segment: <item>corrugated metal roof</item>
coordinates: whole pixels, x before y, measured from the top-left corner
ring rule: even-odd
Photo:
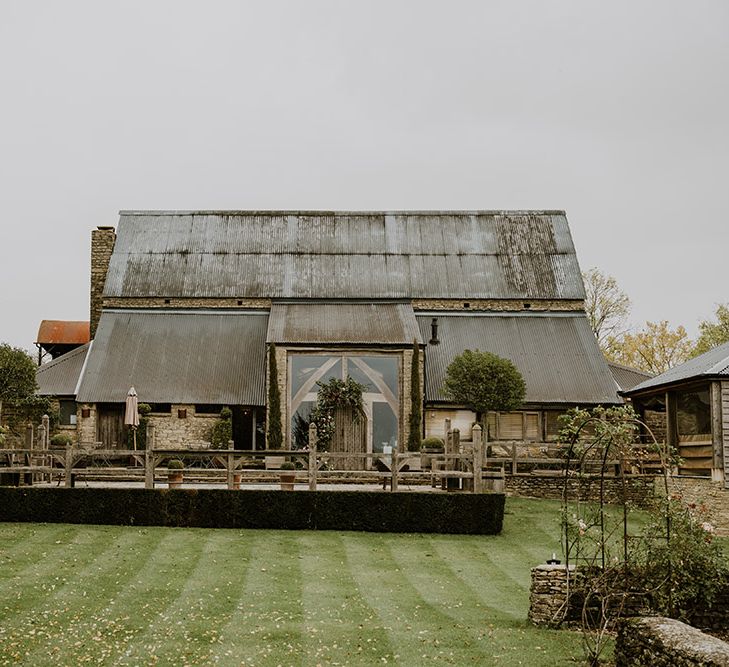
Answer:
[[[425,355],[426,401],[447,401],[443,388],[447,367],[455,357],[466,349],[486,351],[511,360],[523,375],[527,387],[525,402],[530,403],[591,404],[620,402],[617,393],[618,388],[600,351],[586,316],[578,313],[488,314],[445,314],[435,312],[427,315],[418,314],[417,318],[424,340],[431,338],[431,319],[438,318],[438,345],[427,344]]]
[[[39,389],[35,392],[39,395],[56,396],[73,396],[89,349],[89,342],[79,347],[38,368],[36,372],[36,380]]]
[[[564,212],[473,212],[138,212],[122,212],[104,293],[108,297],[204,297],[358,299],[440,298],[474,299],[482,298],[584,299],[584,287]]]
[[[689,380],[714,377],[729,377],[729,343],[725,343],[665,372],[639,384],[626,393],[631,394],[646,390]]]
[[[135,386],[140,402],[248,405],[265,405],[265,342],[268,314],[246,312],[105,310],[102,314],[87,365],[79,387],[78,400],[82,402],[123,402],[130,387]]]
[[[72,321],[42,320],[40,325],[36,342],[41,345],[46,344],[81,344],[88,343],[90,339],[90,329],[89,321]]]
[[[420,331],[411,305],[402,303],[316,303],[298,304],[273,304],[271,309],[266,342],[281,343],[322,344],[395,344],[409,346],[416,340],[421,343]]]
[[[626,391],[647,380],[653,377],[651,374],[634,368],[608,361],[608,366],[615,380],[622,391]]]

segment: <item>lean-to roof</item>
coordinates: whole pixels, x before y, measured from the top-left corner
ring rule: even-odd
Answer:
[[[638,369],[613,362],[607,361],[608,366],[615,380],[622,391],[626,391],[631,389],[637,385],[653,377],[653,375]]]
[[[268,212],[246,211],[212,212],[127,212],[121,214],[104,292],[105,297],[147,298],[152,297],[193,298],[219,297],[305,299],[394,299],[427,298],[584,299],[584,288],[565,214],[561,211],[358,212]]]
[[[425,401],[448,401],[443,389],[448,365],[466,349],[486,351],[511,360],[520,371],[526,383],[526,404],[612,404],[621,402],[617,395],[618,387],[607,366],[584,313],[473,313],[463,314],[435,312],[428,314],[418,314],[417,318],[424,340],[431,339],[431,320],[437,316],[439,345],[427,344],[425,356]]]
[[[273,304],[270,313],[267,342],[297,344],[367,344],[409,346],[415,341],[422,342],[419,328],[411,305],[404,303],[307,303]]]
[[[639,384],[625,394],[631,395],[646,390],[687,381],[714,378],[729,378],[729,343],[725,343],[665,372]]]
[[[268,314],[242,311],[106,310],[102,314],[86,367],[80,382],[77,400],[81,402],[123,402],[130,387],[135,386],[140,402],[161,403],[265,405],[265,342]]]
[[[50,362],[39,367],[36,372],[36,381],[38,385],[37,394],[51,396],[75,396],[77,384],[85,362],[90,344],[86,344],[72,350]]]

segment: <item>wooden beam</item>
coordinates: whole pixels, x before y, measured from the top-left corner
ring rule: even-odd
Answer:
[[[722,389],[720,381],[715,381],[711,383],[711,419],[712,431],[713,453],[713,462],[712,467],[715,469],[723,468],[723,440],[722,407]]]

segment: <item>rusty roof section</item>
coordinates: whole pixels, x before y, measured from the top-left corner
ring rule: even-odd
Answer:
[[[109,309],[102,313],[99,325],[78,390],[78,400],[84,402],[124,402],[129,388],[135,386],[140,402],[159,403],[221,404],[260,406],[265,404],[265,342],[268,313],[242,311],[122,310]]]
[[[36,381],[38,385],[37,394],[43,396],[75,396],[76,389],[90,346],[89,342],[77,348],[72,350],[50,362],[39,367],[36,372]]]
[[[307,303],[273,304],[270,313],[267,337],[268,343],[321,344],[367,344],[411,346],[414,340],[422,344],[420,331],[411,305],[406,303],[328,303]]]
[[[400,299],[425,298],[584,299],[584,288],[566,217],[563,211],[310,212],[211,211],[173,212],[122,212],[104,291],[105,297],[252,298],[293,299]]]
[[[438,345],[427,344],[425,355],[426,401],[448,401],[444,391],[446,369],[455,357],[467,349],[489,352],[512,361],[522,374],[526,384],[525,403],[570,405],[583,404],[615,404],[621,402],[617,394],[618,386],[611,374],[584,313],[453,313],[434,312],[427,314],[418,313],[417,318],[424,339],[430,339],[431,319],[438,318]]]
[[[41,345],[48,344],[77,344],[81,345],[89,342],[90,336],[89,321],[42,320],[40,325],[36,342]]]

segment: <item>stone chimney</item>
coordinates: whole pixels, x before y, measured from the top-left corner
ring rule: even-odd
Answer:
[[[102,310],[102,297],[110,259],[114,248],[116,236],[114,227],[106,226],[99,226],[96,230],[92,230],[91,243],[90,303],[90,334],[92,339],[94,338]]]

